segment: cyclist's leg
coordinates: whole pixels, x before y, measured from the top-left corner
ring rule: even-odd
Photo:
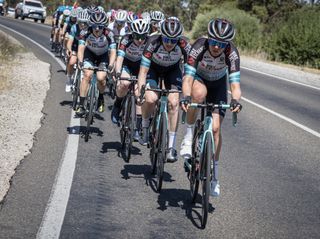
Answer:
[[[185,159],[189,159],[191,157],[192,151],[193,128],[195,122],[197,117],[197,114],[198,110],[193,108],[190,108],[187,113],[187,120],[186,131],[183,140],[181,144],[180,155],[181,156]],[[193,104],[194,103],[203,103],[207,95],[207,88],[201,78],[196,75],[195,79],[193,83],[191,95]]]
[[[120,110],[121,112],[121,106],[123,99],[127,93],[128,92],[128,88],[130,84],[130,82],[128,81],[123,81],[121,80],[117,82],[116,93],[116,98],[113,107],[111,115],[111,119],[113,123],[118,124],[119,120]],[[129,78],[130,77],[130,73],[129,69],[125,66],[123,66],[123,71],[122,69],[121,77],[125,78]]]
[[[168,147],[169,151],[167,155],[167,161],[169,162],[173,162],[177,161],[176,142],[176,133],[178,128],[179,106],[179,94],[177,93],[173,93],[168,95],[168,114],[169,128],[168,126],[169,136]],[[166,74],[167,78],[165,80],[165,85],[166,89],[177,89],[181,90],[182,84],[182,74],[179,65],[177,65],[177,66]]]
[[[145,101],[142,106],[141,108],[142,120],[142,127],[143,135],[140,141],[139,142],[143,145],[147,145],[147,144],[149,140],[149,130],[150,120],[151,116],[154,111],[156,103],[158,99],[158,95],[154,92],[150,91],[146,91],[145,94]],[[158,74],[151,68],[150,68],[148,73],[147,80],[147,85],[151,88],[158,88]]]
[[[84,102],[88,92],[90,79],[92,78],[93,72],[92,70],[84,70],[83,76],[80,87],[80,98],[79,107],[76,113],[80,116],[82,116],[85,112],[84,106]],[[84,54],[84,68],[92,67],[93,66],[94,58],[92,51],[91,53],[86,47]]]
[[[212,113],[213,119],[212,125],[215,148],[214,168],[214,178],[212,178],[211,187],[211,196],[219,196],[220,192],[220,187],[218,177],[218,162],[222,145],[221,125],[226,111],[217,109]],[[226,81],[226,77],[223,78],[214,82],[206,84],[210,93],[207,97],[207,102],[210,103],[218,104],[222,102],[227,102],[227,94]]]
[[[98,112],[102,113],[105,109],[104,100],[104,94],[106,86],[106,82],[107,74],[105,71],[101,71],[97,72],[97,79],[99,92],[98,103]],[[107,52],[100,56],[98,56],[98,58],[97,63],[100,69],[102,69],[106,70],[108,65],[109,60],[108,52]]]

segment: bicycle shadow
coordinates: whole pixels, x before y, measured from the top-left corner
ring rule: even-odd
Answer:
[[[104,154],[104,153],[111,152],[117,152],[118,156],[119,157],[123,158],[123,154],[122,145],[119,141],[115,141],[113,142],[104,142],[102,146],[102,148],[100,152]],[[133,145],[132,144],[131,155],[142,155],[141,150],[137,147]],[[111,151],[112,150],[114,151]]]
[[[120,173],[122,174],[122,179],[127,180],[133,178],[142,178],[145,180],[145,184],[150,187],[153,191],[153,192],[158,193],[156,187],[156,182],[155,175],[152,174],[151,170],[151,166],[146,164],[142,165],[126,164]],[[164,172],[163,177],[163,182],[173,182],[176,181],[172,179],[172,175],[166,172]]]
[[[87,129],[85,126],[74,126],[72,127],[67,127],[67,130],[69,134],[76,134],[82,136],[80,137],[84,137],[85,133]],[[92,134],[95,134],[96,136],[103,137],[104,133],[99,128],[90,126],[90,133],[89,137],[91,137]]]
[[[65,105],[69,106],[72,106],[72,101],[71,101],[63,100],[65,101],[61,101],[59,104],[62,106],[67,106]]]
[[[201,217],[202,219],[201,212],[201,205],[199,205],[201,202],[201,197],[202,196],[198,195],[196,203],[192,203],[191,201],[190,190],[180,189],[162,189],[158,197],[157,201],[159,205],[158,209],[162,211],[166,210],[170,207],[179,207],[184,210],[185,210],[186,217],[191,221],[193,225],[199,229],[204,229],[201,225]],[[211,203],[209,203],[209,212],[210,214],[214,212],[215,208],[213,207]]]

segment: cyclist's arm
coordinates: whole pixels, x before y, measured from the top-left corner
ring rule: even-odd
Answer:
[[[140,93],[142,86],[146,84],[146,80],[148,71],[149,71],[149,67],[148,67],[141,65],[140,64],[140,68],[138,78],[138,82],[139,96],[140,94]]]
[[[67,43],[67,50],[70,52],[72,52],[72,47],[74,40],[74,38],[69,37]]]
[[[233,99],[237,100],[238,102],[241,98],[241,92],[240,83],[230,83],[230,87],[232,98]]]
[[[194,77],[190,75],[185,75],[183,79],[182,88],[183,95],[184,97],[189,96],[191,96],[192,88]]]
[[[117,73],[121,73],[122,65],[123,65],[124,57],[119,55],[117,57],[115,71]]]
[[[111,49],[110,51],[109,66],[114,66],[114,65],[116,58],[116,49]]]
[[[83,62],[85,47],[86,47],[85,44],[81,44],[79,41],[78,51],[77,55],[78,59],[79,62]]]

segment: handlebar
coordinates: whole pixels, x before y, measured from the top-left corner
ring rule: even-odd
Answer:
[[[213,103],[204,104],[192,103],[188,105],[190,106],[188,107],[197,108],[211,108],[212,110],[217,109],[228,109],[230,108],[230,104],[211,104]],[[237,124],[237,113],[233,112],[232,115],[232,124],[235,128]],[[186,114],[185,110],[184,112],[183,110],[182,119],[182,124],[185,124]]]

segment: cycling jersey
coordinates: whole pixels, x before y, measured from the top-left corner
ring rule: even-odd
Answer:
[[[191,46],[185,37],[181,37],[175,47],[169,52],[164,48],[161,35],[154,35],[149,38],[145,47],[141,61],[141,66],[149,68],[147,79],[147,83],[152,87],[157,87],[158,83],[159,77],[163,77],[166,89],[176,88],[180,89],[182,84],[182,72],[179,64],[183,55],[184,62],[186,62],[188,53],[191,48]]]
[[[69,34],[71,30],[71,27],[76,24],[76,21],[72,22],[71,19],[71,17],[67,17],[69,18],[66,18],[65,23],[63,23],[67,25],[66,32],[67,33]]]
[[[123,69],[130,74],[137,75],[138,75],[142,54],[147,41],[139,46],[135,44],[133,38],[131,34],[129,34],[124,36],[120,43],[119,48],[116,55],[124,57],[123,65]]]
[[[186,75],[190,75],[196,78],[201,78],[207,81],[216,81],[224,77],[228,72],[229,76],[229,82],[240,82],[240,60],[239,53],[231,41],[219,57],[214,57],[210,54],[208,42],[208,38],[200,38],[194,43],[190,52],[188,58],[186,69]]]
[[[125,24],[119,31],[115,22],[113,22],[109,24],[107,28],[113,31],[114,35],[117,36],[123,36],[127,34],[128,32],[127,33],[127,28]]]
[[[81,30],[78,24],[73,24],[75,25],[72,25],[68,38],[69,36],[69,39],[73,39],[72,51],[76,51],[77,52],[80,36]]]
[[[179,65],[182,55],[186,63],[188,53],[191,48],[191,46],[185,37],[181,37],[176,45],[173,50],[169,52],[165,49],[162,43],[162,39],[161,35],[155,35],[150,37],[147,43],[142,56],[141,65],[149,68],[151,65],[156,68],[165,69]]]
[[[113,31],[104,30],[104,31],[101,36],[96,37],[93,33],[91,27],[86,31],[81,31],[79,39],[79,44],[86,45],[86,48],[96,55],[102,55],[106,53],[110,49],[116,49],[116,45],[114,40],[114,36],[112,32]]]

